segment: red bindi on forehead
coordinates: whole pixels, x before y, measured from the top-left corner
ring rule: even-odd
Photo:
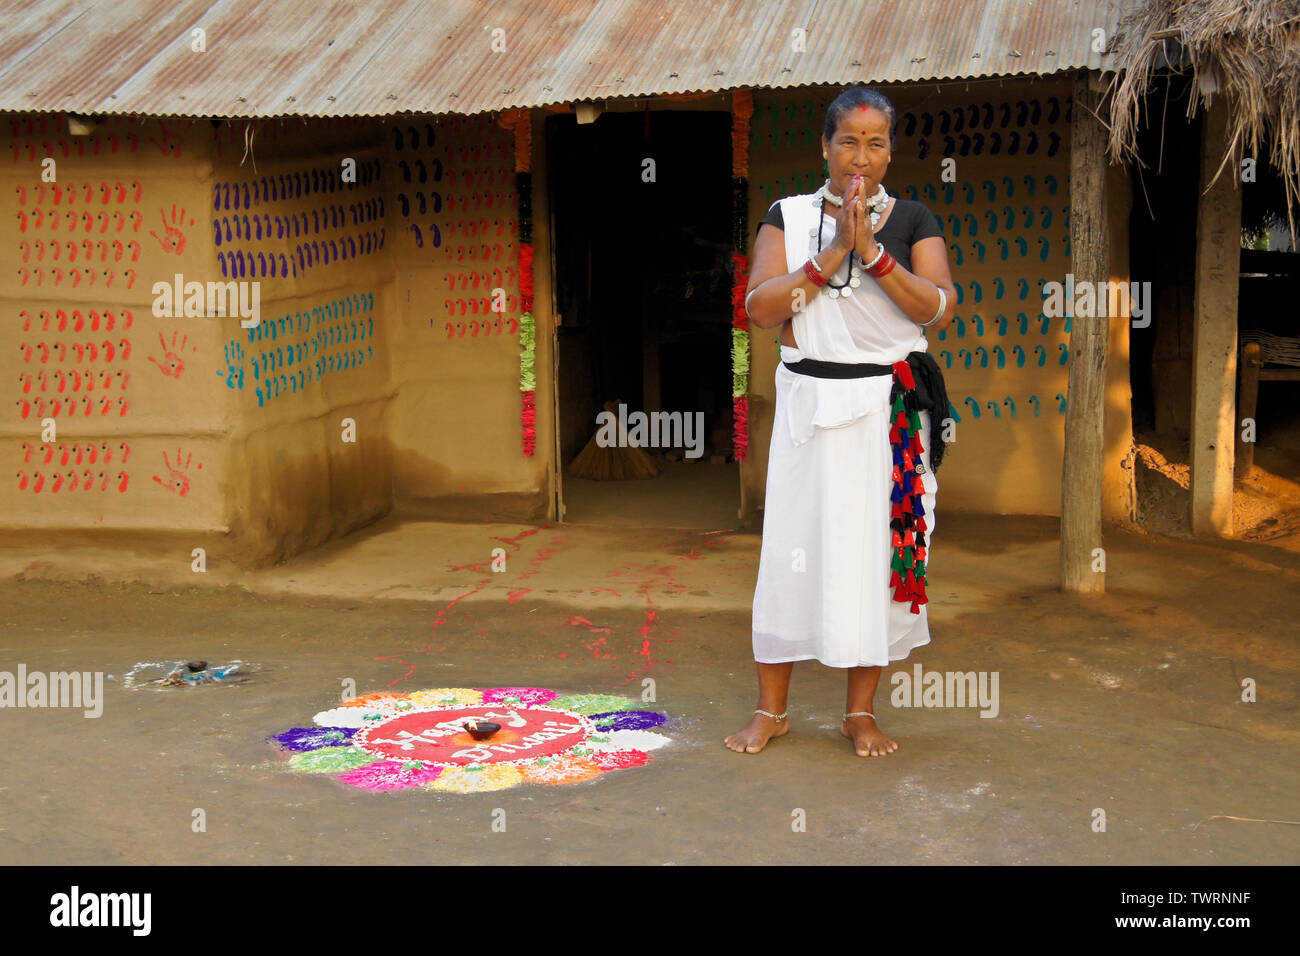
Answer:
[[[856,109],[857,113],[862,114],[874,109],[875,108],[865,104],[860,104]],[[862,129],[858,131],[859,135],[864,136],[871,135],[870,130]],[[857,118],[864,121],[870,118],[866,116],[860,116]]]

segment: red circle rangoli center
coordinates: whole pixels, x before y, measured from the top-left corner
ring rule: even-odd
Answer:
[[[488,704],[473,706],[438,708],[404,712],[364,728],[357,734],[354,743],[377,758],[403,761],[418,760],[442,766],[463,766],[473,764],[507,763],[563,753],[580,744],[596,731],[589,719],[574,713],[547,708]],[[502,729],[483,741],[475,740],[464,726],[471,720],[490,721],[501,725]]]

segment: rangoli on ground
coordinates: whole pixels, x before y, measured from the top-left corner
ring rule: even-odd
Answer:
[[[634,709],[638,702],[626,697],[597,694],[558,695],[555,691],[533,687],[437,688],[402,694],[383,692],[365,695],[314,716],[315,727],[292,729],[272,736],[269,740],[291,754],[286,766],[296,772],[332,774],[346,784],[368,790],[393,790],[417,787],[450,792],[472,792],[504,789],[521,783],[566,784],[589,780],[609,771],[642,766],[651,760],[650,752],[670,743],[670,738],[654,730],[668,722],[664,714]]]

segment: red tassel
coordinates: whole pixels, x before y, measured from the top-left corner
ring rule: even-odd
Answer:
[[[906,361],[901,361],[893,364],[892,369],[905,389],[912,390],[915,386],[910,367]]]

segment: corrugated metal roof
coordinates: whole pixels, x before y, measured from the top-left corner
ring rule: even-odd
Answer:
[[[0,109],[229,117],[380,115],[411,113],[471,113],[585,100],[748,88],[1044,74],[1080,68],[1109,69],[1109,55],[1093,52],[1093,30],[1101,28],[1109,40],[1121,18],[1138,0],[521,0],[0,0]],[[205,30],[206,52],[192,50],[193,30]]]

